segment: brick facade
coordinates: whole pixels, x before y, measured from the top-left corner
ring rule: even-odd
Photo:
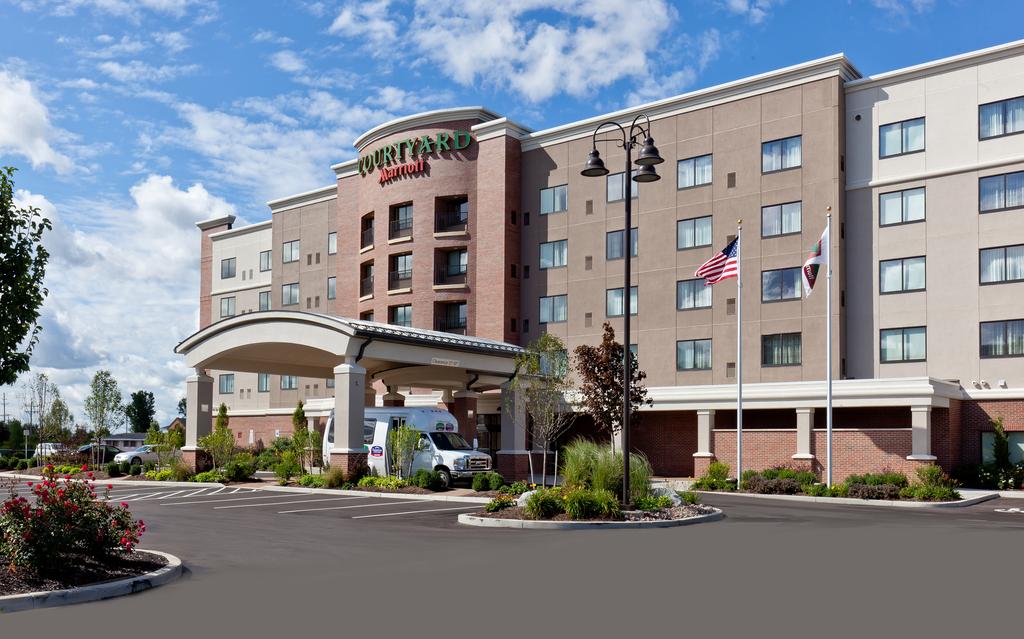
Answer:
[[[638,425],[630,431],[630,448],[642,453],[648,458],[656,475],[680,477],[692,476],[694,472],[694,462],[693,453],[697,451],[696,412],[646,412]]]
[[[964,463],[980,463],[982,459],[982,450],[981,445],[982,433],[992,431],[992,420],[998,417],[1002,417],[1004,427],[1007,432],[1024,431],[1024,400],[1006,400],[1002,401],[963,401],[960,408],[962,429],[961,428],[962,458]]]

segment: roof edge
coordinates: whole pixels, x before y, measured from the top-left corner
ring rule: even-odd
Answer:
[[[222,239],[228,237],[232,237],[263,230],[272,226],[272,220],[264,221],[240,227],[225,230],[210,234],[210,239],[215,240]]]
[[[846,85],[847,92],[865,89],[889,83],[896,80],[905,80],[939,73],[963,67],[1024,53],[1024,38],[1010,42],[922,63],[850,81]]]
[[[332,184],[327,186],[269,201],[266,203],[272,212],[276,212],[301,205],[314,203],[328,199],[332,199],[337,197],[337,184]]]
[[[498,114],[482,106],[464,106],[433,110],[396,118],[372,128],[361,135],[353,142],[353,146],[360,151],[373,142],[389,135],[418,124],[424,125],[460,119],[479,119],[484,122],[500,118]]]
[[[227,225],[230,227],[236,219],[235,215],[228,215],[204,220],[196,223],[196,226],[200,229],[204,231],[218,226]]]

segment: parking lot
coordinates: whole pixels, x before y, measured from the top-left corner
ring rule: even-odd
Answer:
[[[183,579],[155,590],[105,602],[22,613],[2,618],[3,630],[73,630],[116,620],[150,636],[278,637],[305,634],[368,632],[382,636],[450,637],[454,633],[517,638],[545,627],[573,628],[572,636],[632,636],[641,627],[645,633],[713,632],[730,638],[755,629],[763,637],[791,631],[795,620],[814,628],[843,617],[829,636],[961,636],[1020,629],[1012,614],[1020,595],[1017,576],[1024,567],[1017,547],[1024,530],[1024,501],[1000,499],[967,508],[910,510],[762,501],[740,497],[712,497],[706,500],[726,510],[724,521],[689,527],[639,531],[540,531],[470,528],[455,523],[458,514],[480,508],[472,504],[338,494],[284,493],[269,487],[179,488],[117,485],[110,493],[148,523],[142,546],[170,552],[182,558],[189,570]],[[988,610],[987,614],[949,614],[949,606],[957,611]]]

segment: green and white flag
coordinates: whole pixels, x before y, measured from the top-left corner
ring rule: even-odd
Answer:
[[[818,275],[822,267],[828,266],[829,254],[829,230],[827,226],[819,241],[812,250],[804,264],[802,269],[804,288],[807,296],[809,297],[818,279]]]

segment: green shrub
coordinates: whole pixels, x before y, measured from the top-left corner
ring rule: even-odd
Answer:
[[[956,489],[957,483],[945,474],[941,467],[933,464],[920,467],[916,470],[917,482],[900,490],[900,498],[922,501],[953,501],[958,500],[962,497]]]
[[[171,471],[173,480],[176,481],[182,482],[191,480],[194,474],[193,469],[179,456],[171,458],[169,465],[169,470]]]
[[[489,485],[490,490],[495,491],[499,490],[505,483],[505,478],[499,473],[495,471],[490,471],[492,472],[486,473],[488,477]]]
[[[106,472],[109,477],[113,478],[118,477],[122,474],[120,470],[119,464],[113,462],[109,462],[105,467]]]
[[[633,505],[636,509],[645,511],[654,512],[670,508],[673,506],[673,500],[669,497],[665,495],[655,496],[642,497],[634,500]]]
[[[131,466],[130,462],[120,462],[120,470],[123,475],[130,475]]]
[[[129,474],[132,476],[137,476],[141,475],[142,471],[142,467],[139,465],[132,465],[129,469]]]
[[[894,485],[901,488],[910,485],[905,473],[893,471],[884,471],[880,473],[871,473],[860,475],[851,475],[847,477],[845,483],[849,485],[856,484],[862,484],[872,486],[887,485]]]
[[[497,512],[516,505],[516,500],[511,494],[500,494],[485,505],[485,512]]]
[[[499,493],[513,495],[517,496],[529,491],[529,485],[524,481],[516,481],[509,485],[506,485],[499,488]]]
[[[241,482],[252,478],[256,470],[256,460],[251,454],[245,453],[237,455],[223,467],[225,478],[229,481]]]
[[[160,469],[162,470],[156,471],[153,478],[157,481],[170,481],[174,479],[174,472],[170,469]]]
[[[324,476],[324,486],[327,488],[341,488],[346,483],[346,479],[343,468],[339,466],[333,466],[328,468]]]
[[[191,481],[205,483],[220,483],[225,480],[222,470],[216,469],[195,474]]]
[[[434,491],[438,491],[444,489],[444,482],[439,472],[430,470],[418,469],[411,479],[411,484],[420,488]],[[475,483],[476,477],[473,478]]]
[[[716,490],[735,490],[735,485],[727,480],[730,472],[730,466],[723,462],[715,461],[710,463],[707,470],[704,475],[697,479],[694,484],[694,489],[715,491]]]
[[[746,481],[746,487],[750,492],[758,494],[770,494],[791,495],[799,493],[802,485],[795,479],[778,477],[770,479],[760,475],[755,475]]]
[[[397,490],[405,487],[409,484],[405,481],[392,476],[386,476],[369,475],[362,477],[358,482],[356,486],[366,488],[374,488],[382,490]]]
[[[472,487],[474,491],[481,492],[490,490],[495,491],[499,490],[505,483],[503,476],[496,472],[492,471],[475,474],[472,481]]]
[[[621,452],[613,453],[610,447],[600,445],[585,439],[576,439],[565,447],[563,454],[562,473],[567,488],[588,488],[606,490],[617,495],[622,493],[623,471],[623,456]],[[650,494],[650,478],[653,473],[649,461],[641,454],[630,454],[630,492],[633,500]]]
[[[571,518],[575,520],[602,519],[618,518],[621,514],[617,496],[608,490],[596,489],[574,488],[565,493],[563,497],[563,507],[566,514]],[[637,498],[639,500],[652,499],[646,496]]]
[[[829,487],[825,484],[821,483],[811,483],[801,485],[801,491],[808,496],[819,497],[827,497],[831,496]]]
[[[300,486],[312,488],[322,488],[326,486],[326,477],[323,475],[317,475],[307,474],[299,477],[297,482]]]
[[[30,463],[29,460],[20,460],[17,466],[17,470],[26,470],[30,467]]]
[[[148,461],[143,464],[143,471],[146,472],[154,470],[156,470],[156,463],[154,462]]]
[[[691,505],[700,504],[700,496],[695,492],[691,490],[686,491],[677,491],[677,495],[681,498],[684,504]]]
[[[1002,417],[998,417],[991,421],[994,432],[994,436],[992,446],[992,452],[994,465],[1001,470],[1010,467],[1010,457],[1009,440],[1004,427]]]
[[[9,461],[7,457],[0,457],[0,470],[5,470],[9,468]]]
[[[538,489],[528,498],[525,510],[526,517],[530,519],[550,519],[555,516],[564,512],[564,503],[559,489]]]
[[[848,481],[847,486],[847,494],[851,498],[870,500],[895,500],[900,498],[901,494],[901,487],[893,483],[879,484],[849,483]]]
[[[591,484],[595,461],[603,447],[589,440],[577,438],[564,448],[561,455],[562,462],[561,471],[566,487],[585,487]]]
[[[279,479],[286,482],[295,476],[300,474],[302,470],[299,465],[297,458],[294,452],[289,450],[281,453],[281,460],[274,468],[274,472]]]

